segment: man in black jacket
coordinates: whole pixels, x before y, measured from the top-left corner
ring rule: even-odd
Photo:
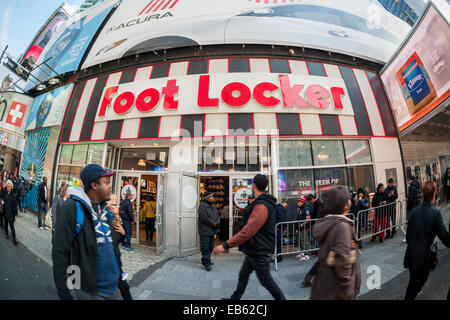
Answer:
[[[213,253],[220,254],[232,247],[239,246],[239,250],[245,254],[245,259],[241,268],[237,287],[230,300],[240,300],[246,289],[250,275],[254,269],[260,282],[271,294],[277,300],[285,300],[285,296],[270,274],[270,258],[274,251],[275,241],[275,235],[276,215],[275,211],[276,199],[272,196],[265,193],[268,184],[268,180],[266,176],[259,174],[253,178],[252,190],[256,200],[252,205],[252,212],[243,216],[243,227],[241,231],[223,244],[215,247]]]
[[[386,233],[386,237],[389,237],[393,238],[396,231],[396,206],[397,205],[393,204],[387,207],[387,222],[390,228],[391,229],[388,229]],[[388,178],[388,185],[385,189],[385,195],[387,203],[388,204],[395,203],[398,198],[398,194],[396,186],[394,186],[393,182],[394,182],[392,178]]]
[[[125,239],[122,243],[123,249],[127,251],[131,251],[135,250],[131,247],[132,225],[134,221],[134,217],[132,204],[131,202],[132,196],[131,192],[127,192],[125,198],[120,205],[119,214],[123,222],[123,226],[126,233]]]
[[[70,198],[64,202],[62,209],[64,213],[57,220],[52,253],[53,263],[53,275],[59,298],[65,300],[73,300],[69,289],[74,289],[79,300],[120,300],[120,293],[118,287],[121,276],[121,265],[120,252],[118,246],[125,232],[119,223],[112,216],[106,205],[106,201],[110,200],[111,191],[110,176],[114,174],[105,170],[99,165],[90,164],[81,171],[81,179],[84,186],[84,190],[80,188],[69,188]],[[69,280],[67,274],[74,272]],[[84,222],[79,221],[79,217],[84,217]]]
[[[417,207],[413,210],[408,223],[406,237],[407,247],[404,259],[404,267],[409,269],[410,273],[410,279],[404,300],[414,300],[417,295],[425,284],[428,278],[430,272],[431,254],[431,247],[436,236],[448,247],[450,247],[450,235],[444,226],[441,214],[436,208],[432,207],[432,203],[434,202],[436,193],[436,187],[435,183],[431,181],[427,181],[424,185],[423,191],[424,201],[422,205]]]
[[[46,217],[45,216],[48,210],[48,197],[47,178],[43,176],[42,183],[39,185],[38,190],[38,228],[43,229],[44,229],[43,226],[42,219]]]
[[[422,194],[421,187],[419,181],[417,181],[415,177],[411,175],[411,176],[408,177],[409,188],[407,202],[407,214],[408,222],[413,209],[420,205],[422,200]]]
[[[214,238],[216,230],[220,227],[219,215],[218,215],[216,207],[214,204],[214,198],[213,193],[206,191],[203,195],[203,200],[199,206],[198,211],[198,230],[200,238],[200,244],[202,256],[201,262],[207,271],[211,271],[213,263],[211,260],[211,254],[214,247]]]

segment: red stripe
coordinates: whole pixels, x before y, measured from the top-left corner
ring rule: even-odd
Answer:
[[[163,10],[170,4],[172,0],[170,0],[164,5],[165,6],[160,9]]]
[[[140,15],[142,15],[145,11],[155,0],[151,0],[139,14]]]
[[[300,134],[302,135],[303,131],[302,133],[302,125],[301,120],[300,113],[298,113],[298,117],[299,123]]]
[[[164,0],[161,2],[160,3],[158,6],[157,5],[153,11],[154,12],[158,10],[161,6],[163,4],[167,1],[165,0]]]
[[[156,3],[155,1],[151,7],[150,5],[150,7],[147,11],[146,13],[148,14],[156,5],[161,0],[156,0]]]
[[[177,4],[179,0],[175,0],[175,2],[168,8],[171,9]]]

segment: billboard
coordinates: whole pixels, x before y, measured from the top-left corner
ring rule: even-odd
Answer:
[[[328,0],[263,1],[235,0],[124,0],[108,21],[95,42],[82,68],[88,67],[123,57],[156,50],[199,45],[226,44],[271,44],[313,48],[334,51],[384,63],[390,58],[410,29],[409,25],[385,11],[376,1],[362,0],[347,0],[344,8],[340,2]]]
[[[406,42],[394,57],[381,72],[381,78],[384,84],[400,132],[405,130],[434,109],[449,96],[450,82],[450,43],[447,38],[450,33],[449,24],[436,8],[431,1],[421,20],[417,25]]]
[[[45,81],[54,76],[56,76],[54,72],[61,74],[77,70],[83,57],[93,38],[103,22],[114,6],[116,1],[106,1],[80,14],[75,15],[67,21],[61,26],[45,48],[36,64],[39,65],[44,62],[47,63],[31,73],[40,81]],[[35,82],[29,81],[25,90],[29,90],[35,86]]]
[[[25,131],[39,128],[55,126],[60,126],[65,109],[68,103],[69,98],[72,91],[73,85],[66,85],[55,90],[36,97],[30,111],[27,122],[25,127]]]
[[[0,128],[5,129],[11,132],[15,133],[19,135],[24,135],[25,125],[30,109],[34,99],[26,95],[15,92],[4,92],[0,94]]]

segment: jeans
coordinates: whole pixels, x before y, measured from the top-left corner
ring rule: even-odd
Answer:
[[[122,243],[123,246],[130,248],[131,246],[132,227],[132,223],[129,221],[123,220],[123,227],[126,233],[124,241]]]
[[[25,202],[25,198],[27,197],[19,197],[19,207],[21,211],[25,211],[26,206]]]
[[[314,276],[314,275],[319,267],[320,263],[320,262],[318,259],[315,264],[313,266],[308,273],[310,276]]]
[[[396,232],[395,228],[396,230],[396,206],[395,208],[393,204],[392,206],[394,207],[388,207],[388,211],[387,222],[389,226],[389,228],[387,231],[388,236],[394,236],[392,235]]]
[[[41,205],[40,203],[40,208],[38,212],[38,228],[44,227],[43,226],[43,218],[45,218],[45,216],[48,210],[48,206],[46,202],[44,205]]]
[[[210,266],[211,264],[211,254],[214,247],[214,236],[204,236],[200,235],[200,245],[202,257],[201,261],[203,266]]]
[[[429,276],[430,271],[427,267],[427,269],[421,270],[411,270],[410,268],[410,278],[407,289],[405,297],[405,300],[414,300],[425,284]]]
[[[14,221],[9,221],[11,220],[6,219],[6,217],[3,217],[4,221],[4,223],[5,235],[8,236],[8,224],[9,224],[11,231],[13,240],[17,239],[16,238],[16,234],[14,226]]]
[[[246,289],[251,273],[255,271],[258,279],[263,286],[270,292],[274,299],[279,300],[286,300],[285,296],[279,287],[273,279],[270,273],[270,255],[264,255],[256,256],[246,255],[242,266],[239,274],[239,278],[237,287],[235,291],[231,297],[232,300],[240,300]]]
[[[155,224],[156,218],[145,218],[145,231],[147,240],[150,239],[150,241],[153,241],[153,236],[156,230],[155,228]]]
[[[120,292],[118,288],[115,293],[111,295],[107,295],[100,293],[94,296],[89,293],[82,290],[75,290],[76,295],[79,301],[80,300],[122,300],[122,297]]]

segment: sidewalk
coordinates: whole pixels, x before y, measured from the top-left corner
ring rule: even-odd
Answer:
[[[47,230],[42,230],[37,227],[37,216],[32,213],[28,212],[24,214],[19,212],[19,217],[16,217],[15,227],[19,244],[24,246],[34,253],[37,256],[51,266],[52,266],[52,256],[51,258],[52,246],[51,240],[52,238],[51,231]],[[135,250],[130,252],[124,250],[119,246],[121,251],[122,257],[123,270],[128,274],[128,281],[132,280],[134,276],[142,270],[146,270],[153,265],[164,261],[176,255],[177,252],[167,250],[157,257],[154,248],[140,245],[131,245]]]
[[[201,255],[197,254],[183,258],[175,258],[165,263],[163,267],[157,270],[138,286],[131,289],[134,298],[140,300],[162,300],[166,299],[185,300],[214,300],[231,296],[237,285],[238,275],[243,259],[243,254],[231,254],[211,257],[215,263],[211,272],[207,272],[200,263]],[[370,291],[367,286],[367,279],[372,275],[367,273],[367,268],[374,265],[380,267],[382,285],[404,272],[403,261],[406,245],[403,241],[404,235],[400,230],[393,239],[384,240],[383,244],[366,242],[360,256],[361,264],[361,288],[360,297]],[[272,264],[272,275],[284,293],[287,299],[304,300],[309,299],[310,288],[301,288],[300,282],[315,262],[317,258],[312,257],[308,262],[298,262],[294,255],[284,257],[283,262],[279,264],[277,272]],[[272,298],[266,289],[260,285],[254,273],[252,273],[246,292],[242,298],[254,300],[266,300]],[[440,208],[447,227],[450,216],[450,205]],[[440,249],[445,251],[443,244],[440,242]]]

